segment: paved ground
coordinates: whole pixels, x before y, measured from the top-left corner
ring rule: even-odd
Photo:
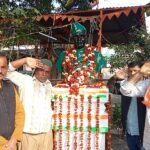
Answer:
[[[128,149],[125,139],[123,139],[118,135],[112,134],[112,150],[128,150]]]
[[[120,133],[116,130],[114,129],[112,132],[112,150],[128,150],[127,143],[126,145],[125,136],[123,139],[121,136],[121,131]],[[111,96],[112,100],[112,104],[116,104],[121,102],[120,97],[121,96],[114,95],[112,94]]]
[[[111,94],[111,100],[112,104],[120,103],[121,101],[121,96],[119,95]]]

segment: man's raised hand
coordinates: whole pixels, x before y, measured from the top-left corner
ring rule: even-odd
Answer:
[[[39,59],[36,59],[31,57],[27,57],[26,59],[26,63],[29,67],[34,68],[42,68],[43,66],[43,65]]]

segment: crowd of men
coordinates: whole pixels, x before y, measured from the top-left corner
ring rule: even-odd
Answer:
[[[51,94],[52,86],[49,80],[52,66],[52,62],[47,59],[41,59],[41,60],[28,57],[17,60],[9,63],[7,58],[5,54],[0,53],[0,150],[53,150],[53,138],[51,126],[52,113],[53,113],[51,106]],[[128,64],[128,68],[126,71],[122,70],[118,71],[108,82],[108,87],[111,93],[120,94],[122,97],[122,123],[123,129],[126,134],[129,150],[150,150],[150,79],[146,79],[150,74],[150,60],[143,63],[141,62],[133,62]],[[80,66],[85,64],[82,64],[82,56],[85,52],[84,47],[86,42],[85,38],[87,33],[86,29],[79,23],[75,22],[72,26],[72,34],[74,37],[77,59],[76,61],[81,61]],[[96,62],[96,66],[95,71],[98,73],[105,64],[105,62],[100,52],[94,51],[93,55]],[[33,76],[23,74],[15,70],[24,65],[25,64],[30,67],[34,69]],[[57,69],[61,71],[65,52],[63,52],[58,60],[57,65]],[[120,80],[120,83],[116,82],[116,80]]]

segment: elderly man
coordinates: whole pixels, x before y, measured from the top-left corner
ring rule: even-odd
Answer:
[[[7,73],[8,65],[8,61],[6,55],[2,53],[0,53],[0,150],[16,150],[17,141],[20,141],[22,138],[22,134],[24,123],[24,110],[19,98],[18,94],[16,91],[14,84],[10,81],[5,79],[5,77]]]
[[[51,126],[52,109],[51,108],[51,92],[52,86],[50,81],[49,80],[52,65],[51,61],[46,59],[42,59],[41,61],[37,59],[26,57],[28,58],[24,58],[11,62],[9,66],[8,78],[16,84],[19,88],[21,99],[24,105],[26,118],[25,119],[25,124],[23,132],[23,138],[21,146],[21,150],[52,150],[53,148],[53,144]],[[25,64],[26,64],[30,67],[35,68],[35,69],[33,77],[14,71],[16,69],[20,67]]]
[[[121,84],[121,88],[120,90],[123,95],[130,96],[130,97],[137,96],[135,97],[141,96],[145,96],[144,99],[143,103],[147,106],[147,110],[145,126],[144,133],[143,145],[146,150],[149,150],[150,148],[150,139],[149,141],[150,137],[150,106],[149,99],[150,99],[149,95],[150,95],[149,93],[150,89],[149,90],[150,84],[150,79],[148,79],[141,81],[139,80],[143,79],[143,72],[145,76],[146,75],[149,75],[149,68],[147,66],[150,62],[148,61],[142,66],[141,71],[140,73],[137,73],[127,80],[123,81]]]

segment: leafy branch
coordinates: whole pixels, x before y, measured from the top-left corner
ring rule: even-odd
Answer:
[[[129,33],[129,40],[127,44],[113,45],[109,45],[109,49],[110,48],[114,49],[115,53],[109,58],[108,59],[108,63],[110,63],[113,69],[114,68],[118,68],[123,67],[128,63],[134,61],[144,61],[150,58],[150,34],[148,33],[147,32],[145,27],[141,27],[140,29],[135,27],[133,27]]]

